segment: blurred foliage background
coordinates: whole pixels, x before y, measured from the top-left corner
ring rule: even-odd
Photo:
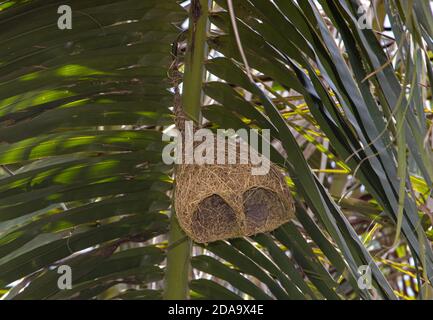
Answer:
[[[61,1],[53,0],[0,1],[0,294],[3,299],[277,299],[433,299],[432,198],[433,165],[432,146],[433,18],[430,0],[300,0],[233,0],[196,0],[192,1],[125,0]],[[162,133],[173,125],[173,68],[185,76],[178,83],[186,111],[194,120],[200,111],[207,128],[243,128],[272,129],[272,160],[284,169],[297,206],[296,219],[267,234],[197,245],[184,237],[171,213],[173,168],[162,163]],[[73,29],[59,31],[57,7],[66,4],[72,7]],[[57,285],[59,265],[72,266],[73,289],[61,291]],[[359,285],[365,265],[371,273],[371,287]]]

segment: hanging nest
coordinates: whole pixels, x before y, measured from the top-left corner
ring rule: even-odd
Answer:
[[[222,165],[214,164],[188,164],[176,165],[175,209],[180,225],[190,238],[199,243],[205,243],[225,239],[247,236],[271,231],[290,220],[294,217],[294,202],[283,176],[278,168],[271,163],[269,172],[264,175],[252,175],[253,164],[240,164],[238,160],[235,164]],[[239,149],[237,149],[237,158],[239,161]]]
[[[265,175],[253,175],[252,170],[255,166],[249,162],[243,165],[240,160],[242,148],[239,143],[236,147],[236,164],[227,164],[223,165],[215,164],[186,164],[176,165],[175,171],[176,183],[174,204],[178,220],[180,225],[190,238],[199,243],[203,243],[232,238],[248,236],[273,230],[292,219],[295,211],[294,202],[283,176],[278,168],[274,164],[269,163],[270,171]],[[180,77],[175,70],[173,78],[175,93],[174,110],[176,126],[185,138],[185,122],[188,118],[182,110],[178,85]],[[228,150],[230,141],[226,145],[226,163],[228,163]],[[177,70],[176,60],[171,69]],[[215,146],[219,138],[215,137]],[[198,129],[194,128],[194,132]]]

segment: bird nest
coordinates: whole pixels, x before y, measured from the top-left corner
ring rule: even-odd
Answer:
[[[295,211],[294,202],[283,176],[277,167],[271,163],[269,172],[264,175],[251,175],[252,164],[232,164],[228,165],[206,164],[202,165],[192,164],[176,166],[175,208],[180,225],[190,238],[199,243],[205,243],[219,240],[253,235],[258,233],[269,232],[292,219]]]
[[[198,243],[206,243],[226,239],[253,235],[259,233],[272,231],[293,218],[295,210],[294,202],[281,171],[273,164],[269,162],[269,170],[266,174],[256,175],[252,174],[254,166],[250,161],[242,162],[242,149],[239,144],[236,148],[236,164],[177,164],[175,170],[176,183],[174,204],[179,224],[188,236]],[[183,112],[180,100],[180,96],[177,92],[175,102],[175,122],[183,137],[185,137],[185,122],[187,118]],[[180,153],[185,154],[184,144]],[[231,141],[226,146],[226,152],[229,148]],[[218,136],[214,142],[218,144]],[[225,163],[230,163],[227,157]],[[195,126],[192,131],[196,132]]]

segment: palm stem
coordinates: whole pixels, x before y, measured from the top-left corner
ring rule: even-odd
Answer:
[[[185,59],[185,68],[182,95],[182,109],[193,121],[200,122],[200,110],[203,96],[202,89],[202,83],[205,75],[203,63],[207,55],[206,34],[209,26],[208,19],[208,10],[211,0],[193,0],[190,7],[188,48]],[[174,299],[188,299],[188,284],[190,267],[191,241],[185,234],[180,227],[173,208],[170,225],[169,240],[169,250],[167,256],[167,268],[166,273],[164,298],[169,300]]]

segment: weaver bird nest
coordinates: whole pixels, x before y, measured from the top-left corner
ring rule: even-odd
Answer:
[[[274,164],[270,164],[269,173],[262,175],[252,175],[252,164],[242,164],[238,163],[221,165],[217,164],[182,164],[176,166],[175,209],[180,225],[190,238],[199,243],[205,243],[225,239],[247,236],[271,231],[290,220],[294,217],[294,202],[283,176],[279,170]]]
[[[274,230],[294,217],[294,202],[282,173],[274,164],[269,163],[269,170],[266,174],[258,175],[252,174],[254,166],[251,162],[241,163],[242,149],[239,144],[236,148],[236,164],[178,164],[175,169],[176,177],[175,200],[174,204],[179,224],[189,237],[199,243],[206,243],[226,239],[253,235]],[[174,81],[175,97],[174,109],[176,126],[185,138],[185,122],[187,118],[182,109],[177,81]],[[227,152],[232,142],[225,145]],[[185,146],[183,145],[181,153],[185,153]],[[213,141],[218,145],[218,137]],[[227,154],[226,163],[230,163]],[[252,155],[250,150],[250,160]]]

